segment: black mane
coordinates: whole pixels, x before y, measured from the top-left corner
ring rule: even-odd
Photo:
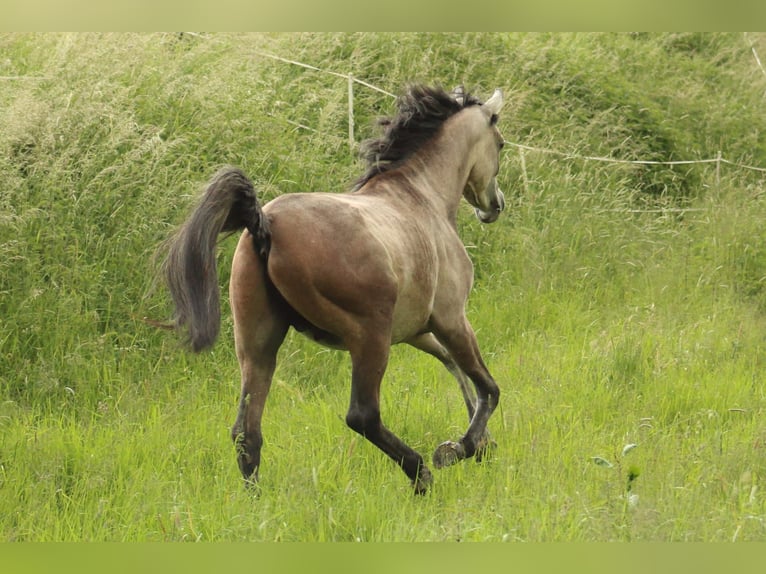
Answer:
[[[382,137],[366,140],[361,144],[360,155],[366,160],[367,170],[354,184],[353,189],[357,190],[373,178],[396,167],[436,134],[447,119],[465,107],[482,104],[479,100],[470,94],[461,94],[457,99],[455,93],[449,93],[440,87],[430,87],[418,84],[409,85],[405,93],[399,96],[396,103],[399,112],[394,116],[379,119],[377,123],[384,128]]]

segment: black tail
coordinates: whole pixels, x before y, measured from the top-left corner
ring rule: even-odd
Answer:
[[[264,217],[252,183],[240,169],[228,167],[219,171],[209,182],[199,204],[188,219],[171,239],[163,268],[165,277],[175,308],[174,322],[177,328],[187,328],[187,339],[192,351],[198,352],[212,346],[217,338],[220,328],[220,297],[216,261],[216,242],[218,233],[248,229],[253,236],[256,251],[265,259],[268,255],[270,244],[270,235],[267,221]]]

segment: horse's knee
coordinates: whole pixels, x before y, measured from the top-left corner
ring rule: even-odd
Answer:
[[[499,402],[500,394],[500,389],[492,377],[488,375],[489,376],[477,377],[473,379],[478,398],[479,400],[487,403],[489,407],[490,411],[494,411]]]
[[[491,410],[495,409],[499,402],[500,394],[500,389],[493,379],[489,379],[490,384],[487,392],[488,400]]]

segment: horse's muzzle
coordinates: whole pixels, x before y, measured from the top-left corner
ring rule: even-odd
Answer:
[[[477,217],[481,222],[486,224],[495,222],[499,217],[500,213],[505,209],[505,202],[504,195],[499,188],[496,191],[495,200],[491,202],[490,209],[489,211],[484,211],[478,208],[474,208]]]

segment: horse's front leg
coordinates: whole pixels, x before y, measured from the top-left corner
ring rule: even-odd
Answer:
[[[458,384],[466,406],[469,423],[476,411],[476,399],[473,384],[463,371],[459,368],[452,357],[446,349],[436,338],[432,333],[425,333],[407,340],[407,343],[414,347],[427,353],[439,360],[456,380]],[[492,438],[487,428],[476,449],[475,458],[479,463],[492,450],[496,447],[496,443]]]
[[[499,401],[500,390],[482,360],[475,334],[465,316],[458,324],[448,328],[442,327],[435,332],[437,339],[442,343],[457,365],[473,383],[477,396],[475,408],[467,430],[463,437],[456,442],[447,441],[438,446],[433,456],[434,467],[439,468],[453,464],[458,461],[473,456],[482,456],[488,445],[487,424]]]

